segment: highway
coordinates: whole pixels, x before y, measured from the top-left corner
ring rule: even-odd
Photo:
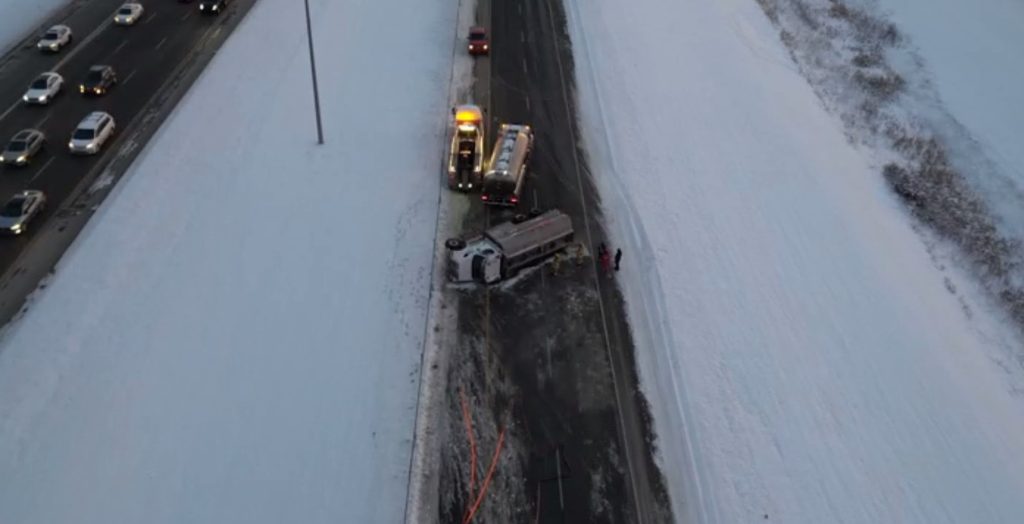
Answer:
[[[555,275],[546,267],[518,281],[513,288],[480,290],[459,295],[459,333],[467,340],[483,338],[482,357],[459,355],[455,358],[469,358],[481,383],[461,387],[486,392],[494,426],[513,427],[528,451],[521,468],[527,481],[520,494],[492,493],[489,504],[508,504],[504,514],[534,522],[629,522],[656,523],[672,521],[663,477],[654,463],[649,415],[638,386],[632,346],[622,300],[614,278],[603,274],[589,255],[578,265],[571,257]],[[528,0],[513,2],[479,1],[476,22],[491,29],[491,56],[476,60],[473,99],[487,110],[488,152],[493,145],[495,131],[500,123],[526,123],[535,129],[535,143],[519,213],[557,208],[571,215],[578,240],[590,253],[605,239],[596,191],[579,140],[573,84],[573,64],[564,11],[560,0]],[[461,230],[476,231],[510,218],[514,212],[483,207],[474,192]],[[442,477],[442,491],[466,484],[467,480]],[[448,521],[459,509],[442,505],[440,521]],[[526,508],[513,508],[520,497],[530,502]]]
[[[45,213],[33,221],[25,235],[0,238],[0,322],[6,322],[38,281],[50,270],[99,202],[94,197],[83,210],[82,197],[102,171],[116,180],[128,166],[149,134],[156,128],[255,0],[233,2],[225,13],[218,16],[201,15],[196,2],[184,3],[172,0],[145,3],[145,13],[135,26],[114,26],[112,17],[123,0],[97,0],[71,3],[33,35],[9,52],[0,62],[0,140],[5,144],[20,129],[35,128],[45,132],[48,146],[26,167],[0,167],[0,200],[27,188],[44,190],[50,202]],[[78,122],[95,109],[109,112],[117,122],[115,135],[96,156],[73,156],[67,152],[67,143]],[[56,71],[64,77],[65,84],[63,92],[47,106],[28,106],[20,99],[33,79],[43,72]],[[120,82],[104,97],[86,98],[76,90],[91,65],[112,65]],[[42,53],[34,47],[45,28],[55,24],[69,25],[74,33],[73,43],[55,54]],[[74,223],[56,224],[58,218],[75,216]],[[59,232],[62,239],[40,238]]]

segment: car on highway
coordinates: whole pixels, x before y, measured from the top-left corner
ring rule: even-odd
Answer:
[[[199,10],[204,13],[213,14],[218,14],[227,8],[228,0],[200,0],[199,5]]]
[[[114,23],[118,25],[134,25],[142,16],[144,12],[144,8],[141,3],[129,2],[124,4],[119,8],[114,17]]]
[[[62,90],[64,81],[62,76],[54,72],[44,72],[37,77],[30,85],[28,89],[22,98],[25,103],[31,104],[46,105],[56,97]]]
[[[110,139],[114,132],[115,124],[113,117],[108,113],[101,111],[94,111],[84,118],[73,133],[68,145],[70,153],[89,154],[97,154],[106,142]]]
[[[117,78],[113,68],[107,65],[93,65],[89,70],[84,81],[79,86],[80,93],[87,95],[102,95],[108,92],[113,85],[117,83]]]
[[[46,201],[45,193],[38,190],[24,190],[14,195],[0,210],[0,232],[8,234],[20,235],[26,231],[29,222],[45,209]]]
[[[46,31],[36,45],[37,49],[50,52],[57,52],[72,42],[73,36],[70,27],[63,25],[55,25]]]
[[[485,55],[489,54],[489,44],[486,29],[479,26],[470,27],[468,39],[468,51],[470,55]]]
[[[8,165],[22,166],[27,165],[36,154],[38,154],[45,144],[45,136],[41,131],[33,129],[26,129],[16,133],[6,147],[0,154],[0,163]]]

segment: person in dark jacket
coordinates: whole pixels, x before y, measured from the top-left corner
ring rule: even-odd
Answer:
[[[617,249],[615,253],[614,260],[614,268],[616,272],[619,271],[620,267],[620,263],[622,256],[622,251],[621,249]]]

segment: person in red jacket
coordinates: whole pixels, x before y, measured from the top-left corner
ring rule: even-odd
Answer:
[[[600,261],[602,268],[606,275],[610,275],[611,263],[611,258],[610,254],[602,243],[600,253]]]

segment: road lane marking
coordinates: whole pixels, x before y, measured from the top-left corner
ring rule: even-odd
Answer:
[[[560,452],[561,446],[560,444],[556,449],[556,461],[557,481],[559,492],[559,498],[560,508],[564,511],[565,508],[564,503],[564,499],[562,479],[561,464],[561,456]]]
[[[180,21],[184,21],[187,19],[191,16],[192,16],[193,12],[192,10],[188,10],[185,15],[181,17]]]
[[[65,56],[50,70],[55,72],[62,68],[65,64],[93,40],[105,29],[113,23],[112,19],[108,18],[101,25],[71,49],[66,56]]]
[[[19,100],[7,109],[4,113],[0,114],[0,121],[1,121],[12,111],[18,106],[21,105],[22,101],[19,97]]]
[[[55,160],[56,156],[51,156],[48,160],[33,176],[28,183],[28,187],[30,188],[32,184],[49,165]]]
[[[128,42],[127,38],[126,40],[122,41],[115,49],[112,54],[112,55],[118,53]]]
[[[155,12],[149,16],[143,23],[148,23],[154,19],[157,15],[158,13]]]
[[[529,96],[526,96],[525,98],[525,102],[527,110],[530,111],[531,109],[530,99]]]
[[[523,58],[522,61],[522,68],[524,73],[527,73],[527,66],[525,58]]]
[[[554,380],[553,377],[554,377],[551,356],[551,342],[550,338],[548,338],[545,345],[547,361],[547,369],[549,380]],[[542,275],[542,283],[543,281],[543,273]]]
[[[52,113],[47,113],[43,118],[33,125],[32,129],[41,129],[42,125],[50,118],[51,114]]]
[[[520,39],[522,44],[525,44],[525,35],[523,31],[521,31],[520,34]]]
[[[132,71],[132,72],[128,74],[124,81],[122,82],[122,86],[127,84],[135,74],[137,71],[137,69],[133,70]]]
[[[614,395],[618,429],[623,446],[623,455],[629,480],[629,485],[636,518],[642,524],[647,521],[646,514],[640,502],[641,494],[638,489],[636,467],[633,463],[634,458],[630,450],[633,435],[626,430],[622,405],[627,397],[616,371],[615,358],[613,354],[606,310],[603,297],[601,279],[594,268],[595,273],[593,282],[598,294],[598,302],[605,353],[608,360]],[[566,116],[569,120],[567,128],[573,144],[578,143],[578,133],[569,102],[570,97],[566,77],[565,66],[562,61],[555,23],[550,0],[544,2],[557,67],[562,101]],[[583,222],[583,227],[588,245],[594,246],[594,240],[591,228],[586,196],[583,190],[583,178],[579,151],[575,146],[572,150],[573,167]],[[582,40],[585,56],[589,61],[590,51],[584,35]],[[604,119],[603,108],[599,112]],[[616,167],[613,158],[612,169]],[[626,358],[619,354],[619,358]]]
[[[166,41],[168,37],[164,37],[155,47],[156,50],[159,50]]]

